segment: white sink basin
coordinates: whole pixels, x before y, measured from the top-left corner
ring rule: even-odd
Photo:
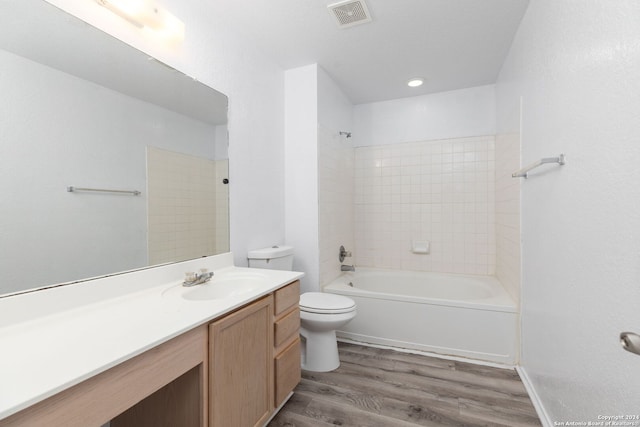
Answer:
[[[242,296],[249,293],[257,291],[264,285],[268,276],[260,273],[248,272],[228,272],[212,278],[209,282],[189,287],[184,287],[181,285],[171,287],[162,293],[166,296],[174,296],[178,295],[187,300],[195,301],[218,300]]]

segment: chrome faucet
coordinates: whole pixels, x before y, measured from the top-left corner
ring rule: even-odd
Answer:
[[[200,269],[200,273],[190,272],[185,273],[185,279],[182,286],[187,287],[195,286],[196,285],[203,284],[211,280],[214,275],[214,272],[208,272],[207,269]]]
[[[355,266],[351,265],[341,265],[341,271],[343,272],[350,271],[355,272]]]

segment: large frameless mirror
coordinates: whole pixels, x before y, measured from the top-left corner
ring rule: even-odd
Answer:
[[[7,294],[229,251],[227,96],[159,62],[103,32],[41,0],[14,0],[0,2],[0,157],[2,164],[0,171],[0,296]]]

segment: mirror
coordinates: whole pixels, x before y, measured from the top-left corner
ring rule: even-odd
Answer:
[[[229,251],[228,186],[222,181],[228,177],[227,96],[186,76],[42,0],[13,0],[0,2],[0,157],[2,164],[0,171],[0,296],[28,290]],[[137,191],[141,193],[83,190],[79,189]]]

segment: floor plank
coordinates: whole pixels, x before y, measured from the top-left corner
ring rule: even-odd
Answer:
[[[490,367],[353,344],[339,343],[341,366],[336,371],[325,373],[303,371],[303,378],[289,401],[271,422],[268,427],[300,427],[333,425],[401,427],[408,426],[459,426],[463,427],[488,426],[541,426],[527,393],[515,370]]]

